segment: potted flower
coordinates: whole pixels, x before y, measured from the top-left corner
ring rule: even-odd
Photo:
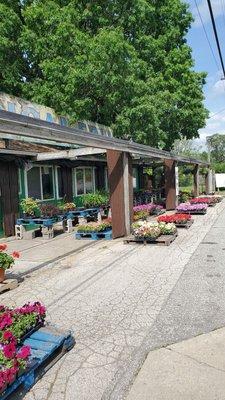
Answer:
[[[44,218],[52,218],[57,217],[60,213],[60,209],[56,206],[52,204],[42,204],[40,207],[41,216]]]
[[[154,223],[142,222],[143,223],[139,223],[139,225],[133,224],[133,233],[136,239],[147,239],[151,241],[155,241],[161,234],[161,230],[158,223]]]
[[[75,211],[76,207],[75,203],[71,202],[70,202],[63,204],[63,210],[64,212]]]
[[[3,282],[5,278],[5,271],[10,268],[14,265],[15,259],[20,257],[20,253],[16,251],[15,250],[12,254],[8,254],[6,251],[7,249],[7,245],[5,244],[0,244],[0,282]]]
[[[35,218],[40,216],[40,208],[37,201],[32,198],[28,198],[21,200],[20,205],[21,208],[25,217]]]
[[[164,235],[172,235],[176,233],[177,229],[175,224],[174,223],[170,223],[160,222],[159,225],[160,231],[161,229],[161,234]]]
[[[15,309],[11,309],[7,307],[0,306],[0,343],[3,341],[5,332],[10,330],[13,335],[16,339],[19,344],[22,341],[38,328],[44,325],[45,318],[46,314],[46,310],[44,306],[39,302],[33,303],[28,303],[21,307]]]
[[[147,219],[149,215],[148,211],[144,211],[145,210],[141,211],[134,211],[133,218],[134,221],[141,220],[147,220]]]
[[[80,225],[77,230],[77,232],[81,233],[82,232],[88,233],[97,232],[105,232],[111,229],[112,228],[112,224],[110,220],[105,220],[104,222],[100,223],[96,222],[87,224]]]
[[[82,206],[88,209],[88,208],[92,208],[107,207],[109,203],[109,195],[106,193],[97,192],[95,193],[89,193],[81,196],[81,198]]]
[[[189,221],[191,220],[191,215],[187,214],[174,214],[170,215],[163,215],[158,217],[157,220],[159,222],[171,223],[175,223],[177,225],[181,224],[179,225],[185,224]]]
[[[204,203],[193,204],[189,203],[182,203],[176,207],[177,212],[180,213],[193,213],[197,214],[198,213],[205,214],[207,211],[208,205]]]
[[[4,334],[1,341],[0,346],[0,362],[1,366],[0,373],[0,391],[1,393],[5,390],[7,386],[12,384],[15,380],[17,375],[25,371],[28,363],[28,359],[31,353],[30,346],[23,346],[18,349],[17,346],[17,341],[10,330],[7,330]]]

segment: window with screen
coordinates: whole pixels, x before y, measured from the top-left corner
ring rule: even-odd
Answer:
[[[35,199],[42,199],[41,189],[40,172],[40,167],[34,167],[27,171],[27,191],[28,197],[31,197]]]
[[[53,178],[53,168],[51,167],[43,166],[45,167],[41,167],[41,175],[42,185],[43,199],[50,199],[54,198]]]

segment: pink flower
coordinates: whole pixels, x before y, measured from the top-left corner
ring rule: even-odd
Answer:
[[[10,344],[6,344],[3,348],[3,352],[5,357],[10,359],[14,357],[16,352],[16,347],[14,343],[8,343]]]
[[[0,318],[0,330],[2,330],[6,327],[12,325],[12,321],[13,323],[10,313],[5,313],[1,315]]]
[[[16,258],[20,258],[20,253],[18,251],[14,251],[12,254],[13,257]]]
[[[15,337],[13,335],[11,331],[5,331],[3,334],[3,340],[8,341],[15,341]]]
[[[29,357],[31,353],[30,348],[29,346],[23,346],[17,354],[17,356],[15,356],[19,359],[25,359]]]
[[[3,251],[5,251],[7,249],[7,245],[5,244],[0,244],[0,252]]]

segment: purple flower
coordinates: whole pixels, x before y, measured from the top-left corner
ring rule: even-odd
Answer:
[[[189,211],[196,211],[205,210],[209,207],[207,206],[209,205],[201,203],[195,204],[185,203],[181,203],[180,205],[176,207],[176,210],[180,212]]]

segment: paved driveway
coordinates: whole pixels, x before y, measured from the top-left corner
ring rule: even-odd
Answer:
[[[105,399],[118,400],[124,398],[125,391],[151,348],[175,338],[180,339],[181,335],[174,333],[174,321],[180,330],[180,325],[175,321],[177,310],[172,307],[172,311],[166,308],[178,287],[181,304],[191,302],[191,307],[195,309],[196,304],[192,299],[198,287],[191,285],[187,286],[187,280],[183,284],[183,289],[178,286],[185,275],[189,264],[194,268],[192,261],[196,255],[195,250],[203,258],[199,250],[200,244],[215,222],[218,215],[222,215],[225,222],[225,206],[224,202],[210,209],[206,216],[196,216],[195,223],[190,230],[180,230],[178,239],[169,247],[161,247],[137,245],[124,245],[121,241],[101,242],[80,253],[49,267],[45,267],[29,275],[18,288],[1,296],[2,303],[13,305],[22,305],[25,301],[38,299],[46,304],[48,311],[48,320],[65,329],[73,329],[77,342],[75,348],[70,352],[47,373],[23,399],[28,400],[96,400]],[[225,235],[225,224],[221,224],[220,230],[215,233],[215,237]],[[167,331],[163,332],[163,315],[165,309]],[[198,262],[195,267],[195,278],[198,282]],[[196,319],[202,310],[197,308]],[[181,294],[186,286],[186,290],[184,298]],[[196,332],[190,329],[190,335]],[[203,322],[201,329],[205,330]]]

